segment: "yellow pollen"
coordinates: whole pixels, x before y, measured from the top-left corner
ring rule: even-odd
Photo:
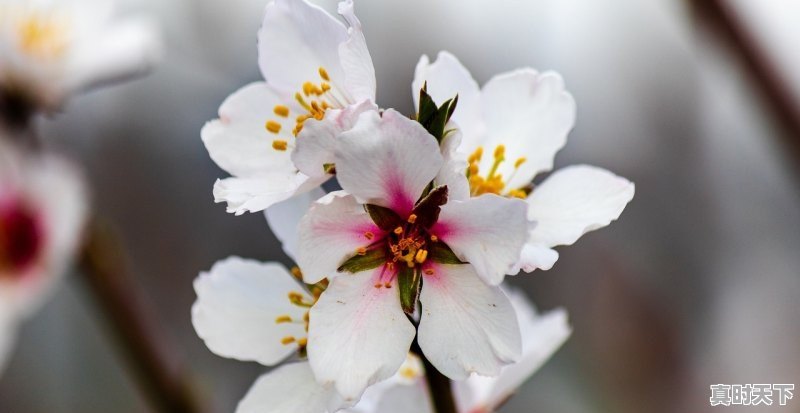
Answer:
[[[281,151],[285,151],[287,148],[287,141],[283,140],[274,140],[272,144],[272,147],[276,150]]]
[[[517,189],[515,189],[508,192],[508,196],[511,197],[516,198],[525,199],[527,198],[527,194],[523,190]]]
[[[310,107],[303,97],[300,93],[301,92],[297,92],[295,95],[295,98],[300,105],[305,109],[310,111],[311,109]]]
[[[418,250],[415,256],[415,261],[420,264],[424,263],[428,255],[428,251],[423,249],[419,250]]]
[[[275,323],[278,324],[284,323],[288,323],[292,322],[292,318],[288,315],[280,315],[275,319]]]
[[[294,277],[298,279],[302,279],[302,272],[299,267],[295,266],[290,269],[291,273]]]
[[[520,166],[526,162],[526,158],[525,157],[521,157],[517,159],[514,165],[515,168],[519,168]]]
[[[434,274],[434,270],[430,269],[426,269],[425,271],[424,269],[424,273],[427,275],[432,275]]]
[[[395,228],[393,232],[398,235],[402,234],[404,231],[404,230],[401,226],[397,226],[399,227]]]
[[[320,84],[321,90],[324,93],[330,90],[331,88],[330,84],[325,82],[324,82]]]
[[[469,176],[475,176],[477,175],[479,171],[479,167],[477,163],[478,162],[473,162],[469,164],[469,167],[468,172]]]
[[[297,345],[302,348],[307,346],[307,343],[308,339],[304,337],[297,340]]]
[[[505,146],[501,144],[497,146],[494,153],[494,157],[497,161],[498,158],[504,158],[505,154]]]
[[[307,96],[309,96],[313,93],[314,89],[314,85],[310,82],[305,82],[302,87],[304,95]]]
[[[374,286],[374,288],[382,288],[383,285],[380,283],[376,283]]]
[[[364,233],[364,237],[368,240],[372,240],[374,237],[374,233],[368,231]]]
[[[432,242],[436,242],[438,241],[438,237],[435,235],[430,235],[430,239]]]
[[[284,117],[288,117],[289,113],[289,109],[287,106],[281,105],[276,105],[274,108],[274,113],[279,116]]]
[[[319,67],[318,71],[321,78],[326,81],[330,81],[330,78],[327,72],[323,67]]]
[[[412,214],[408,217],[407,222],[413,224],[416,222],[417,216],[418,215]]]
[[[366,255],[367,249],[363,247],[359,247],[356,251],[357,255],[362,255],[360,256]]]
[[[276,121],[270,120],[266,122],[265,126],[268,131],[274,134],[276,134],[280,132],[282,125]]]
[[[386,289],[390,289],[391,288],[391,284],[390,282],[386,282],[385,281],[384,286]]]
[[[481,159],[483,154],[483,148],[479,146],[470,156],[468,159],[469,163],[478,162],[480,162]]]
[[[399,374],[403,377],[407,379],[411,379],[416,378],[417,374],[416,370],[410,367],[407,366],[400,369]]]
[[[296,341],[295,337],[291,336],[286,336],[281,339],[281,343],[284,345],[287,345],[292,343]]]

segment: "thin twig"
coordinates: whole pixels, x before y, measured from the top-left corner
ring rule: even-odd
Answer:
[[[165,337],[156,331],[137,297],[120,243],[111,228],[95,219],[89,223],[87,238],[81,257],[82,274],[100,306],[129,361],[130,366],[144,391],[158,410],[167,413],[197,413],[202,411],[194,397],[186,377],[176,365],[177,357],[168,356],[162,341],[156,339]]]
[[[423,362],[426,375],[426,384],[433,403],[435,413],[457,413],[457,410],[452,390],[452,385],[450,380],[436,369],[424,355],[419,346],[416,340],[414,340],[411,350],[420,357]]]

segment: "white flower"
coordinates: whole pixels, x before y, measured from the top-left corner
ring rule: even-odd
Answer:
[[[49,156],[27,156],[0,141],[0,370],[15,338],[17,324],[40,307],[62,276],[79,242],[87,208],[83,183],[75,169],[60,159]]]
[[[345,398],[356,398],[369,385],[391,376],[404,360],[416,330],[405,314],[414,312],[418,295],[422,307],[417,338],[423,352],[436,368],[452,379],[464,379],[472,372],[490,375],[499,373],[501,366],[517,360],[520,354],[520,332],[511,304],[497,285],[517,260],[528,235],[525,202],[493,195],[462,199],[447,196],[447,182],[437,181],[430,187],[444,163],[437,140],[418,123],[390,109],[381,116],[376,112],[365,112],[351,130],[340,135],[335,158],[337,177],[344,191],[332,193],[316,202],[299,224],[297,258],[307,284],[330,278],[330,285],[310,312],[308,352],[311,366],[319,382],[332,382]],[[334,277],[339,270],[354,273]],[[432,189],[420,200],[427,187]]]
[[[267,411],[274,413],[331,413],[354,404],[356,400],[345,401],[331,385],[318,384],[307,361],[303,360],[308,311],[320,290],[314,288],[310,291],[282,266],[275,263],[261,263],[236,257],[232,257],[215,264],[209,272],[201,274],[195,281],[194,286],[198,297],[192,309],[192,322],[198,334],[214,354],[246,361],[256,361],[266,366],[274,366],[288,359],[286,364],[277,367],[259,378],[238,405],[237,413],[255,413]],[[384,390],[399,385],[409,385],[422,376],[421,362],[409,354],[404,363],[391,378],[370,388],[356,406],[352,407],[352,412],[369,411]]]
[[[258,34],[259,44],[259,66],[266,81],[247,85],[229,97],[219,109],[219,119],[207,123],[200,134],[212,159],[234,177],[216,181],[214,195],[217,202],[228,202],[228,212],[239,214],[263,210],[271,205],[318,186],[331,176],[329,169],[336,137],[343,131],[349,129],[360,113],[375,109],[375,73],[359,22],[354,14],[352,0],[339,3],[339,12],[347,22],[348,27],[318,7],[303,0],[276,0],[267,6],[262,27]]]
[[[452,118],[464,136],[458,150],[463,154],[469,153],[467,172],[472,195],[492,193],[525,199],[528,204],[528,218],[537,222],[524,249],[519,267],[528,273],[536,268],[551,269],[558,257],[555,246],[572,244],[584,233],[603,227],[617,219],[634,194],[634,184],[603,169],[583,165],[567,167],[556,172],[539,185],[533,186],[532,181],[537,174],[552,169],[554,156],[565,144],[567,135],[575,123],[575,104],[571,95],[565,90],[562,78],[556,72],[539,73],[532,69],[526,68],[495,76],[480,89],[470,74],[456,58],[447,52],[441,52],[435,62],[430,63],[427,56],[422,56],[417,66],[412,88],[416,100],[420,89],[427,81],[427,91],[437,103],[458,95],[458,108]],[[484,156],[484,150],[493,151],[493,156]]]
[[[148,23],[137,20],[113,21],[113,2],[100,0],[0,0],[0,91],[38,109],[51,110],[56,109],[63,104],[68,95],[94,86],[145,72],[154,64],[160,53],[160,45],[154,29]]]
[[[568,323],[566,312],[562,309],[554,310],[542,315],[537,314],[536,310],[522,292],[514,290],[506,290],[517,314],[522,332],[523,357],[519,362],[503,367],[499,375],[495,377],[486,377],[473,374],[467,380],[451,382],[458,413],[490,413],[495,411],[556,352],[571,334],[571,329]],[[424,385],[424,376],[413,385],[393,386],[383,390],[376,399],[370,404],[371,410],[358,410],[357,413],[433,413],[430,397]]]

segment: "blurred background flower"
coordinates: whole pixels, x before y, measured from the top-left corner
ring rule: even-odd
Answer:
[[[676,2],[546,0],[482,2],[408,0],[356,3],[376,69],[379,105],[412,113],[410,85],[419,56],[445,49],[457,55],[481,85],[492,75],[523,66],[560,72],[577,103],[577,123],[564,150],[556,158],[556,168],[582,162],[609,169],[637,184],[637,197],[626,209],[624,219],[565,250],[553,270],[510,280],[530,294],[543,311],[562,305],[569,313],[574,333],[563,349],[500,411],[505,412],[707,412],[710,383],[799,383],[800,306],[796,298],[800,292],[800,160],[797,104],[800,100],[798,27],[800,8],[793,0]],[[127,244],[136,279],[181,357],[190,361],[194,380],[216,411],[230,412],[262,370],[257,365],[219,358],[208,351],[191,327],[192,279],[217,260],[233,254],[261,260],[286,260],[260,213],[232,217],[212,197],[210,186],[222,173],[209,158],[198,132],[232,90],[259,78],[255,40],[265,2],[261,0],[128,0],[121,10],[154,14],[165,28],[165,62],[151,77],[77,97],[60,113],[40,122],[48,144],[81,160],[86,165],[99,211],[116,222]],[[19,345],[0,381],[0,412],[139,412],[151,409],[126,370],[102,320],[79,278],[74,277],[20,332]],[[696,6],[723,4],[746,43],[734,36],[713,8]],[[742,59],[742,51],[757,50],[756,58]],[[333,13],[335,0],[318,2]]]

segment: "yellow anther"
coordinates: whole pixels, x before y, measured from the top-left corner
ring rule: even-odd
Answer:
[[[321,112],[322,110],[317,101],[312,101],[311,103],[312,111],[315,112]]]
[[[430,235],[430,239],[432,242],[436,242],[438,241],[438,237],[435,235]]]
[[[288,315],[280,315],[275,319],[275,323],[278,324],[284,323],[288,323],[292,322],[292,318]]]
[[[281,343],[284,345],[287,345],[295,342],[296,341],[295,337],[291,336],[286,336],[281,339]]]
[[[420,264],[424,263],[427,258],[428,254],[428,250],[420,249],[422,250],[418,250],[415,256],[415,261]]]
[[[494,157],[496,160],[499,159],[504,158],[505,154],[505,146],[501,144],[495,148]]]
[[[330,81],[330,78],[325,68],[321,67],[319,67],[318,71],[321,78],[326,81]]]
[[[368,240],[372,240],[374,237],[374,233],[370,232],[372,231],[368,231],[364,233],[364,237]]]
[[[380,283],[376,283],[374,286],[374,288],[382,288],[383,285]]]
[[[521,165],[525,163],[527,159],[525,157],[521,157],[517,159],[514,165],[515,168],[519,168]]]
[[[366,255],[367,251],[366,248],[362,247],[358,247],[356,251],[357,255],[362,255],[360,256]]]
[[[296,278],[302,280],[302,272],[299,267],[295,266],[293,266],[290,271],[291,271],[291,274]]]
[[[393,232],[398,235],[402,234],[404,231],[403,227],[401,226],[397,226],[399,227],[395,228]]]
[[[289,113],[289,109],[287,106],[281,105],[276,105],[274,108],[274,113],[279,116],[284,117],[288,117]]]
[[[432,269],[425,269],[424,272],[426,275],[432,275],[434,274],[434,270]]]
[[[400,369],[399,374],[403,377],[407,379],[413,379],[417,377],[417,371],[414,369],[410,367],[407,366]]]
[[[470,176],[476,176],[479,172],[479,167],[477,162],[473,162],[469,164],[468,172]]]
[[[331,89],[331,87],[329,83],[324,82],[320,85],[323,93],[324,93]]]
[[[300,347],[306,347],[307,345],[308,339],[304,337],[303,338],[297,339],[297,345]]]
[[[313,93],[314,89],[314,85],[310,82],[305,82],[302,87],[304,95],[307,96],[308,96]]]
[[[390,289],[391,287],[391,283],[389,282],[385,282],[384,285],[385,288]]]
[[[479,146],[469,157],[468,160],[471,163],[476,162],[480,162],[481,159],[483,154],[483,148]]]
[[[408,217],[407,222],[413,224],[415,223],[417,219],[417,215],[413,214],[412,214]]]
[[[281,124],[277,122],[272,120],[268,120],[265,125],[266,129],[270,132],[274,134],[278,134],[280,131],[282,126]]]
[[[528,194],[524,191],[519,189],[515,189],[508,192],[508,196],[511,197],[515,198],[526,199]]]
[[[283,140],[274,140],[272,143],[272,147],[276,150],[281,151],[285,151],[287,148],[287,141]]]

